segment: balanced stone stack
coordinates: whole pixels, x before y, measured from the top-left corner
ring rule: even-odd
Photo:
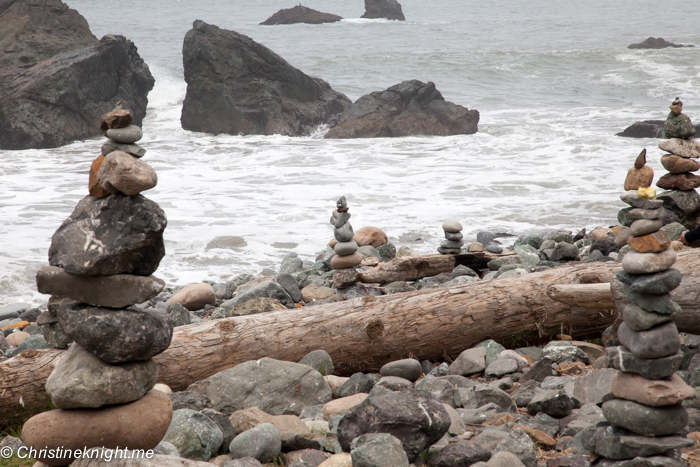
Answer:
[[[461,254],[461,249],[464,243],[463,239],[463,235],[461,232],[463,227],[458,221],[450,220],[443,223],[442,227],[444,231],[446,240],[441,243],[437,250],[442,254]]]
[[[358,248],[357,242],[353,240],[354,231],[349,221],[351,216],[348,210],[346,199],[343,195],[337,202],[337,216],[333,215],[330,222],[334,225],[334,236],[337,242],[333,247],[335,254],[331,259],[330,264],[332,268],[337,269],[353,268],[361,264],[362,260],[362,256],[357,252]]]
[[[675,450],[695,444],[679,434],[688,423],[688,415],[681,401],[695,396],[695,390],[689,386],[676,374],[682,359],[680,336],[673,320],[682,310],[668,294],[681,283],[681,272],[671,268],[677,257],[661,227],[662,201],[654,199],[653,189],[623,192],[621,199],[633,208],[628,214],[634,220],[630,227],[631,233],[627,243],[633,248],[622,260],[623,270],[616,274],[618,280],[622,282],[624,294],[632,302],[623,309],[623,321],[618,330],[618,337],[622,346],[607,348],[606,353],[610,366],[619,370],[613,378],[610,391],[614,399],[606,401],[601,408],[610,425],[598,428],[595,437],[595,453],[609,460],[600,461],[595,465],[613,466],[618,461],[639,458],[634,465],[683,466],[680,461],[673,459]]]
[[[164,255],[163,232],[167,224],[165,215],[158,205],[142,196],[139,192],[155,186],[156,178],[152,168],[138,159],[146,151],[134,144],[141,136],[141,129],[132,125],[129,110],[118,109],[103,116],[101,126],[110,139],[103,147],[104,157],[99,167],[91,172],[90,195],[81,200],[75,209],[54,234],[49,252],[49,266],[41,268],[37,274],[38,291],[52,295],[52,306],[43,316],[42,322],[55,324],[73,343],[53,370],[46,383],[46,390],[57,409],[36,415],[25,423],[22,432],[23,443],[38,450],[47,448],[78,449],[97,447],[139,449],[152,449],[161,441],[169,426],[173,412],[170,398],[164,393],[153,389],[159,374],[152,357],[167,349],[172,339],[173,322],[166,313],[142,311],[132,306],[146,301],[158,294],[164,287],[164,282],[152,276]],[[43,462],[52,466],[69,465],[73,458],[66,454],[54,458],[38,457]]]
[[[672,190],[691,191],[700,186],[700,176],[692,174],[700,168],[700,163],[694,160],[700,157],[700,145],[695,139],[691,139],[695,134],[695,130],[689,118],[682,113],[682,103],[677,97],[670,107],[671,111],[668,116],[664,125],[664,132],[667,139],[659,144],[659,148],[669,153],[662,156],[661,163],[670,173],[663,176],[657,181],[657,186],[664,189]]]

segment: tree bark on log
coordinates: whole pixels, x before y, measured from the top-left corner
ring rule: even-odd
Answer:
[[[516,254],[505,249],[503,253],[497,254],[486,252],[463,253],[455,255],[423,255],[419,257],[406,257],[396,258],[379,266],[360,273],[357,281],[365,283],[378,283],[383,284],[398,281],[411,281],[434,276],[441,273],[450,272],[458,265],[464,265],[476,271],[486,268],[489,261],[502,257],[515,255]]]
[[[618,316],[615,310],[592,309],[555,301],[546,294],[550,286],[562,284],[598,284],[611,282],[615,271],[620,269],[619,263],[589,263],[569,265],[527,275],[501,279],[494,279],[445,288],[431,289],[380,297],[369,296],[331,304],[203,322],[176,328],[170,348],[155,358],[159,371],[159,381],[169,385],[175,391],[182,390],[194,382],[246,361],[267,357],[296,362],[311,350],[324,349],[332,356],[337,373],[346,375],[360,370],[377,370],[383,363],[406,357],[435,360],[456,355],[489,337],[509,346],[524,344],[526,339],[558,333],[562,326],[574,337],[597,335]],[[13,420],[22,415],[20,396],[26,406],[25,414],[37,407],[45,407],[47,399],[44,389],[45,380],[65,350],[27,350],[15,358],[0,362],[0,420]],[[675,267],[686,273],[700,269],[700,251],[681,252]]]

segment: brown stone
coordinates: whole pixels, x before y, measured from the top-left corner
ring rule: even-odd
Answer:
[[[670,241],[663,231],[659,231],[639,237],[628,237],[628,244],[636,251],[642,253],[655,253],[663,251],[670,246]]]
[[[634,168],[637,169],[642,169],[646,164],[646,149],[644,148],[640,153],[635,161]]]
[[[114,308],[120,308],[145,302],[162,291],[165,285],[164,281],[153,276],[140,276],[129,274],[121,274],[106,276],[85,276],[70,274],[62,268],[53,266],[43,266],[37,273],[36,278],[37,288],[40,293],[71,298],[83,303]]]
[[[303,450],[293,451],[286,453],[286,465],[318,466],[321,463],[331,457],[331,454],[315,449],[305,449]]]
[[[558,371],[560,376],[573,376],[581,374],[586,366],[583,362],[573,362],[571,363],[563,362],[559,365],[559,369]]]
[[[6,337],[7,342],[10,346],[17,347],[29,337],[31,337],[29,333],[22,331],[17,331],[10,334]]]
[[[700,158],[700,144],[697,140],[690,138],[671,138],[660,143],[659,144],[659,148],[672,154],[684,158],[690,158],[688,159]]]
[[[653,180],[654,174],[653,169],[649,166],[644,165],[641,169],[634,168],[634,167],[629,170],[624,184],[624,189],[627,191],[632,190],[636,190],[639,188],[645,188],[650,187]]]
[[[492,415],[487,420],[482,423],[483,426],[501,426],[506,424],[511,423],[516,421],[514,417],[510,414],[506,413],[496,413]]]
[[[120,151],[114,151],[106,156],[98,172],[97,176],[100,187],[109,193],[122,193],[128,196],[133,196],[156,186],[157,182],[157,175],[153,168],[145,162],[127,153]]]
[[[129,110],[116,110],[102,115],[100,123],[100,128],[106,135],[106,131],[109,129],[125,128],[133,122],[133,118]]]
[[[360,247],[370,245],[376,248],[388,242],[388,236],[379,228],[370,226],[365,226],[356,231],[353,237],[353,239]]]
[[[353,466],[351,454],[347,453],[340,454],[336,454],[329,458],[329,459],[318,465],[318,467],[351,467]]]
[[[468,249],[468,252],[482,252],[484,249],[484,245],[479,242],[475,242],[471,243]]]
[[[0,330],[5,331],[9,329],[23,329],[29,326],[31,322],[25,321],[20,321],[20,322],[7,325],[0,328]]]
[[[329,247],[334,248],[338,241],[337,239],[333,238],[328,244]]]
[[[338,387],[340,387],[350,378],[331,375],[327,375],[323,377],[329,385],[332,394]]]
[[[200,283],[198,284],[191,284],[186,286],[181,290],[172,296],[167,302],[167,304],[178,303],[182,305],[190,311],[200,310],[204,308],[206,304],[215,305],[216,301],[216,296],[213,287],[207,283]]]
[[[362,257],[360,253],[355,253],[348,256],[342,256],[336,255],[331,258],[330,264],[333,269],[340,269],[351,268],[360,265],[362,261]]]
[[[673,174],[678,174],[697,171],[700,167],[700,163],[692,159],[685,158],[675,155],[669,154],[671,155],[665,155],[661,157],[661,162],[664,168]]]
[[[602,227],[597,227],[591,231],[588,235],[588,238],[590,238],[594,240],[603,239],[609,238],[609,234],[612,233],[612,230],[608,228]]]
[[[333,278],[333,286],[337,289],[343,289],[349,287],[353,285],[357,282],[359,275],[358,271],[353,268],[347,268],[345,269],[339,269],[334,273]]]
[[[618,371],[613,378],[611,384],[611,393],[618,398],[634,401],[649,406],[658,407],[663,406],[674,405],[687,399],[695,397],[696,393],[695,389],[684,382],[680,376],[674,374],[667,380],[648,380],[639,375]]]
[[[329,420],[330,415],[345,415],[352,409],[364,401],[368,395],[367,393],[358,393],[353,395],[333,400],[325,404],[323,411],[323,416],[325,420]]]
[[[302,294],[302,298],[305,302],[309,302],[317,300],[322,300],[331,297],[335,295],[335,291],[331,288],[312,283],[301,290]]]
[[[90,195],[99,198],[109,196],[109,193],[102,188],[99,184],[98,179],[98,175],[100,168],[106,156],[100,155],[92,162],[91,167],[89,174],[89,179],[88,186]]]
[[[247,431],[263,423],[271,423],[279,430],[282,435],[295,433],[303,435],[311,433],[309,429],[296,415],[279,415],[275,416],[268,414],[257,407],[250,408],[233,412],[229,418],[237,434]]]
[[[657,187],[670,190],[674,189],[684,191],[689,191],[694,189],[700,187],[700,176],[689,173],[683,174],[666,174],[657,181]]]
[[[541,430],[518,424],[511,429],[511,432],[518,428],[524,431],[531,439],[535,444],[548,448],[552,448],[556,446],[556,440],[551,437]]]
[[[74,450],[95,447],[141,449],[145,450],[152,449],[161,441],[170,424],[173,410],[169,396],[157,390],[151,390],[143,398],[131,403],[96,409],[53,410],[39,414],[29,419],[23,426],[21,438],[26,445],[37,450],[58,448]],[[72,462],[75,458],[49,459],[37,456],[39,460],[51,466],[62,466]]]

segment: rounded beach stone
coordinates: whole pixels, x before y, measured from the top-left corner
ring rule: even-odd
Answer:
[[[348,242],[352,240],[354,235],[354,230],[349,222],[339,228],[334,229],[334,235],[335,239],[339,242]]]
[[[640,253],[655,253],[663,251],[670,246],[670,241],[663,231],[659,231],[640,237],[633,236],[628,239],[628,244],[636,251]]]
[[[329,420],[331,415],[345,415],[352,409],[364,401],[368,397],[368,393],[358,393],[353,395],[336,399],[325,404],[323,408],[323,417],[325,420]]]
[[[30,337],[29,333],[22,331],[15,331],[7,336],[6,339],[7,342],[10,346],[17,347],[23,343],[26,339]]]
[[[134,402],[97,409],[53,410],[39,414],[31,418],[23,425],[21,438],[26,445],[37,450],[61,448],[65,450],[72,450],[96,447],[140,449],[146,450],[155,448],[162,439],[170,424],[173,412],[170,398],[162,392],[151,390],[142,398]],[[49,466],[62,466],[71,462],[74,458],[55,459],[37,458]]]
[[[100,198],[108,196],[110,193],[106,191],[100,186],[98,178],[98,174],[101,166],[105,159],[105,155],[100,155],[91,163],[91,168],[89,173],[88,188],[90,196]]]
[[[121,151],[114,151],[109,154],[102,163],[97,176],[100,187],[105,191],[109,193],[122,193],[128,196],[133,196],[157,186],[157,175],[154,169],[147,163],[131,155]]]
[[[447,240],[462,240],[464,235],[460,232],[449,232],[445,231],[444,233]]]
[[[671,322],[660,325],[645,331],[633,331],[623,322],[618,329],[618,336],[620,343],[629,349],[632,354],[641,359],[656,359],[670,356],[676,354],[680,348],[680,338],[675,323]]]
[[[441,242],[440,247],[444,249],[461,249],[464,243],[462,240],[445,240]]]
[[[689,191],[694,189],[700,187],[700,177],[691,173],[677,174],[672,174],[668,173],[661,177],[656,183],[657,187],[669,190],[674,190]]]
[[[463,228],[461,224],[458,221],[454,220],[447,220],[449,221],[445,221],[442,225],[443,230],[446,232],[452,233],[461,232]]]
[[[319,349],[311,352],[304,356],[298,363],[304,365],[311,367],[323,375],[332,375],[334,372],[334,365],[331,357],[326,350]]]
[[[358,265],[362,262],[362,257],[359,253],[355,253],[348,256],[342,256],[336,255],[331,258],[330,264],[333,269],[339,269],[350,268],[354,267]]]
[[[694,160],[671,154],[669,155],[665,155],[661,157],[661,163],[666,170],[673,174],[677,174],[689,172],[694,172],[700,169],[700,163]]]
[[[681,404],[661,407],[652,407],[628,400],[616,399],[603,403],[602,409],[607,421],[614,425],[645,436],[662,436],[676,434],[685,427],[688,421],[688,415],[686,410]]]
[[[660,220],[654,220],[641,219],[633,221],[630,227],[630,236],[641,236],[649,234],[658,231],[663,226],[663,222]]]
[[[441,246],[437,248],[437,251],[442,254],[461,254],[461,249],[459,248],[445,248]]]
[[[676,156],[683,158],[700,158],[700,143],[694,139],[673,138],[663,141],[658,145],[660,149],[671,153]],[[695,170],[686,170],[686,172],[691,172]]]
[[[336,228],[340,228],[344,225],[350,220],[351,216],[352,215],[348,212],[342,212],[337,215],[337,217],[334,213],[334,220],[333,224]]]
[[[650,166],[644,165],[641,169],[633,168],[629,169],[629,170],[624,183],[624,188],[626,191],[631,190],[635,190],[639,188],[645,188],[650,187],[653,180],[654,174],[653,170]]]
[[[669,378],[673,373],[679,369],[683,359],[683,353],[679,352],[672,356],[656,359],[643,359],[635,357],[627,348],[620,346],[606,348],[606,356],[609,367],[626,372],[634,373],[651,380]]]
[[[613,378],[611,382],[611,393],[617,398],[634,401],[647,406],[651,406],[655,407],[673,405],[677,404],[687,399],[693,398],[696,394],[696,390],[684,382],[682,378],[674,373],[669,380],[648,380],[638,375],[618,371]]]
[[[655,326],[656,326],[670,321],[680,313],[670,314],[663,314],[647,311],[633,304],[628,304],[623,311],[623,318],[626,325],[634,331],[644,331],[650,329]]]
[[[118,363],[147,360],[167,349],[171,342],[174,324],[170,316],[164,313],[125,309],[121,310],[86,306],[81,303],[60,306],[57,313],[61,329],[78,344],[104,361],[110,363]]]
[[[620,196],[621,200],[634,208],[651,209],[656,209],[663,206],[663,201],[656,199],[639,198],[638,191],[636,190],[624,191]],[[594,239],[607,238],[609,229],[598,227],[589,234],[589,237]],[[601,234],[596,235],[597,230]]]
[[[632,208],[627,214],[628,218],[635,220],[642,219],[651,220],[658,219],[662,216],[664,212],[663,208],[651,209]]]
[[[123,128],[113,129],[108,129],[106,132],[106,136],[112,140],[118,143],[125,144],[130,144],[134,143],[138,141],[142,138],[142,132],[141,128],[135,125],[130,125]]]
[[[101,152],[105,156],[114,151],[121,151],[131,155],[135,157],[140,158],[144,156],[146,152],[144,148],[136,144],[120,144],[108,139],[101,147]]]
[[[121,274],[105,276],[84,276],[67,273],[63,268],[52,266],[43,266],[37,273],[36,278],[37,288],[40,293],[70,298],[89,305],[121,308],[145,302],[162,291],[165,285],[164,281],[153,276],[140,276],[129,274]]]
[[[52,372],[46,382],[46,390],[55,406],[61,409],[95,408],[107,405],[128,403],[137,400],[153,388],[156,383],[158,375],[156,364],[152,359],[142,362],[130,362],[118,365],[107,364],[76,344],[72,345]]]
[[[649,274],[664,271],[670,268],[676,262],[676,253],[672,248],[668,248],[660,253],[640,253],[635,251],[631,251],[625,255],[622,261],[622,266],[625,271],[631,274]]]
[[[361,228],[354,234],[353,238],[359,247],[370,245],[368,246],[378,247],[386,243],[389,240],[386,234],[381,228],[370,226],[366,226]]]
[[[335,253],[340,256],[348,256],[354,254],[358,249],[358,245],[353,239],[348,242],[337,242],[333,248]]]
[[[387,433],[368,433],[360,436],[353,440],[351,447],[352,467],[383,467],[387,466],[396,467],[409,467],[409,462],[400,440],[393,436]]]
[[[384,365],[380,368],[380,373],[382,377],[390,376],[394,376],[403,378],[412,382],[418,380],[423,373],[422,367],[419,361],[415,359],[403,359],[397,361],[391,362]]]
[[[679,286],[682,280],[682,275],[680,271],[676,269],[669,269],[665,271],[653,274],[642,274],[638,275],[620,271],[616,273],[616,277],[624,284],[628,285],[633,292],[644,294],[661,295],[667,294]]]
[[[224,434],[214,421],[204,414],[191,409],[180,409],[174,411],[171,422],[164,436],[163,441],[173,444],[177,449],[180,456],[186,458],[207,461],[218,452],[223,442]]]
[[[167,304],[178,303],[182,305],[190,311],[201,310],[207,305],[215,305],[216,301],[215,291],[211,285],[207,283],[199,283],[197,284],[191,284],[186,286],[181,290],[172,296],[167,302]]]
[[[105,132],[110,129],[124,128],[132,124],[133,118],[129,110],[114,110],[114,111],[106,113],[101,116],[100,125],[100,129]]]
[[[280,454],[282,446],[281,436],[279,431],[272,423],[264,423],[242,433],[241,433],[232,440],[229,447],[230,454],[233,459],[249,457],[253,457],[263,463],[271,461]]]

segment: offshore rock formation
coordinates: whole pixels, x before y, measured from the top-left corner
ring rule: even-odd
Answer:
[[[632,44],[628,46],[628,49],[661,49],[670,47],[673,48],[694,47],[693,45],[689,45],[677,44],[667,41],[660,37],[656,38],[654,37],[650,37],[640,43]]]
[[[183,47],[183,58],[185,78],[188,85],[182,111],[181,121],[183,129],[210,133],[281,135],[298,136],[307,135],[345,109],[351,102],[346,96],[333,90],[327,82],[307,75],[292,66],[268,48],[239,33],[222,29],[196,19],[192,29],[186,34]]]
[[[292,8],[280,10],[265,21],[260,23],[260,25],[270,25],[293,24],[301,23],[314,24],[319,24],[337,22],[343,18],[333,14],[321,12],[304,6],[300,4]]]
[[[324,137],[333,139],[379,137],[398,137],[416,135],[429,135],[442,136],[477,133],[478,128],[479,112],[453,103],[447,102],[432,82],[426,83],[416,80],[402,82],[383,91],[374,92],[361,97],[340,116],[338,125],[332,128]]]
[[[366,11],[362,16],[362,18],[374,19],[375,18],[386,18],[392,20],[397,20],[406,21],[399,2],[395,0],[365,0],[365,7]]]
[[[107,35],[98,41],[90,32],[86,20],[76,11],[70,9],[59,0],[48,0],[39,7],[28,1],[5,1],[8,5],[0,4],[0,46],[4,52],[0,58],[0,101],[4,102],[0,110],[0,149],[18,149],[58,147],[75,140],[100,135],[97,125],[101,115],[111,110],[114,101],[120,99],[125,101],[131,109],[135,123],[139,125],[145,116],[148,92],[153,88],[154,80],[147,66],[138,54],[134,44],[122,36]]]

